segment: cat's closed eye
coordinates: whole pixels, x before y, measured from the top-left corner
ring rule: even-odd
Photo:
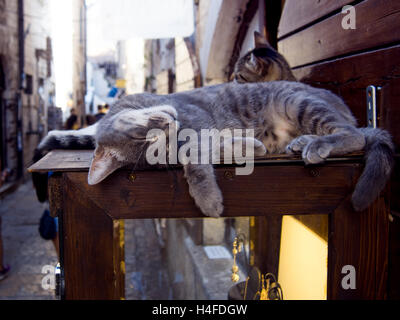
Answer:
[[[239,82],[248,82],[248,81],[245,77],[240,74],[236,74],[235,76],[235,80]]]

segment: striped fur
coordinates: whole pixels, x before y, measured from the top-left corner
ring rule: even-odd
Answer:
[[[37,161],[45,155],[49,151],[56,149],[76,149],[80,150],[89,149],[95,149],[95,134],[97,127],[97,123],[91,126],[80,130],[72,130],[62,131],[58,130],[50,131],[46,137],[42,140],[36,149],[34,153],[33,161]]]
[[[390,177],[394,164],[394,146],[389,133],[381,129],[361,128],[356,135],[360,139],[360,132],[365,140],[365,168],[352,196],[353,207],[358,211],[366,209],[379,194]],[[263,36],[255,31],[255,48],[239,59],[235,66],[233,78],[235,82],[244,83],[260,82],[282,80],[297,81],[290,68],[286,59],[273,48]],[[319,134],[330,134],[329,127],[336,123],[335,117],[322,106],[311,107],[310,101],[304,100],[298,104],[298,122],[305,127],[303,131],[319,132]],[[344,119],[351,127],[347,127],[349,137],[356,133],[351,128],[358,124],[341,98],[327,91],[310,89],[316,96],[328,103],[338,111]],[[311,143],[319,135],[303,135],[293,140],[287,147],[287,152],[301,152],[305,162],[309,162]],[[349,150],[344,148],[329,154],[342,154]],[[270,143],[270,136],[266,143]]]

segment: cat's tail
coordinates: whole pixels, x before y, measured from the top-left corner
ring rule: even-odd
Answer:
[[[46,137],[42,140],[35,150],[32,161],[35,163],[45,156],[49,151],[56,149],[78,149],[82,150],[87,149],[95,149],[95,134],[97,125],[96,124],[80,130],[58,131],[50,131]],[[37,197],[40,202],[45,202],[48,197],[47,193],[48,173],[42,173],[34,172],[32,175],[32,180],[36,191]]]
[[[43,139],[35,150],[33,161],[37,161],[50,151],[56,149],[77,149],[81,150],[88,149],[95,149],[95,135],[97,124],[88,127],[80,130],[74,130],[60,131],[58,130],[50,131],[44,139]]]
[[[377,198],[389,179],[394,165],[394,145],[390,135],[387,131],[375,128],[360,128],[366,139],[365,154],[365,168],[356,185],[352,198],[352,203],[355,210],[360,211],[365,210]]]

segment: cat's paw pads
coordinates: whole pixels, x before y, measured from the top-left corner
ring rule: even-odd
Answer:
[[[332,145],[326,142],[315,140],[309,144],[303,149],[302,156],[303,159],[306,164],[316,164],[324,162],[325,160],[329,155],[332,149]]]
[[[286,153],[290,154],[297,153],[301,153],[308,144],[309,144],[317,138],[317,136],[311,135],[302,135],[292,140],[286,147]]]
[[[114,130],[135,139],[149,139],[153,141],[155,137],[161,134],[160,130],[168,135],[171,132],[176,132],[179,128],[179,123],[177,119],[178,114],[175,108],[167,105],[162,106],[159,106],[142,109],[126,110],[114,115],[112,125]],[[158,132],[152,132],[149,137],[149,132],[154,129]]]

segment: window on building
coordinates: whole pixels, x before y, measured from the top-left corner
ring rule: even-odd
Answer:
[[[32,93],[33,95],[33,76],[28,74],[26,74],[25,77],[25,94],[31,95]]]

